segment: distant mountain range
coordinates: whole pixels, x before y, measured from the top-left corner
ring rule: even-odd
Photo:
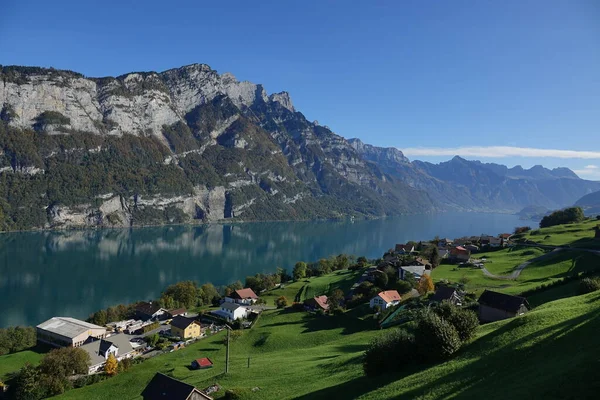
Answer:
[[[514,212],[532,204],[554,209],[570,205],[583,195],[600,190],[600,183],[581,180],[572,171],[563,168],[550,170],[537,166],[527,170],[465,160],[458,157],[439,165],[407,159],[399,149],[374,147],[355,139],[347,140],[316,122],[311,122],[295,109],[287,92],[267,94],[262,85],[237,81],[232,74],[219,74],[206,65],[195,64],[158,73],[154,72],[131,73],[117,77],[89,78],[75,72],[33,67],[0,67],[0,229],[113,226],[215,221],[224,219],[263,220],[364,217],[456,210],[472,210]]]
[[[579,199],[574,205],[582,207],[587,215],[600,215],[600,191],[588,194]]]

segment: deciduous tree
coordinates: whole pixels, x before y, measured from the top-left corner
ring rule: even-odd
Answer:
[[[425,294],[434,290],[434,285],[430,275],[426,274],[423,274],[420,279],[417,286],[417,290],[421,295]]]
[[[108,357],[105,363],[104,368],[105,373],[110,376],[116,375],[118,370],[118,362],[115,356],[111,353]]]

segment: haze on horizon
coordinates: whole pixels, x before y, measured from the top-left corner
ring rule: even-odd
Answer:
[[[236,0],[225,5],[183,1],[168,7],[156,1],[145,2],[142,13],[138,2],[104,1],[101,6],[68,0],[59,4],[29,0],[6,0],[0,19],[0,64],[42,66],[73,70],[89,76],[119,75],[134,71],[158,71],[193,63],[206,63],[221,73],[229,71],[240,79],[264,84],[269,93],[288,90],[297,109],[347,138],[356,137],[373,145],[400,148],[409,158],[440,162],[455,156],[528,168],[539,163],[550,168],[568,166],[584,179],[600,180],[600,23],[600,3],[592,0],[497,3],[460,1],[425,5],[417,1],[350,4],[341,1],[296,3],[268,1],[252,4]]]

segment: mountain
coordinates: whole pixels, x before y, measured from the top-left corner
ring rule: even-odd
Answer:
[[[572,205],[577,199],[586,194],[600,189],[600,182],[582,180],[568,168],[547,169],[541,166],[535,166],[530,169],[524,169],[519,166],[509,168],[503,165],[467,160],[457,156],[448,161],[437,164],[419,161],[410,162],[398,149],[385,149],[363,144],[359,139],[350,139],[349,141],[365,161],[372,163],[388,174],[401,180],[416,189],[426,191],[433,199],[437,200],[439,208],[449,210],[455,209],[466,210],[516,212],[530,205],[552,209],[556,209]]]
[[[600,191],[591,193],[584,196],[575,202],[575,205],[583,208],[586,215],[593,215],[600,214]]]
[[[327,128],[309,121],[295,109],[288,92],[268,94],[261,85],[239,81],[230,73],[220,74],[202,63],[160,72],[131,73],[117,77],[88,78],[76,72],[32,67],[0,66],[0,229],[11,229],[96,226],[125,226],[149,224],[214,221],[229,218],[239,220],[263,220],[337,218],[345,215],[380,216],[437,210],[436,202],[426,193],[387,173],[375,163],[364,160],[350,143]]]

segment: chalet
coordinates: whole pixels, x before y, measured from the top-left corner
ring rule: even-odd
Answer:
[[[240,304],[228,302],[224,302],[226,303],[222,303],[219,309],[211,312],[216,315],[229,321],[234,321],[234,320],[247,318],[251,314],[251,309]]]
[[[171,335],[184,339],[196,338],[202,336],[203,330],[201,324],[196,320],[179,315],[174,318],[171,322]]]
[[[135,313],[138,318],[145,321],[148,320],[159,320],[164,319],[168,317],[166,309],[160,307],[157,303],[149,302],[141,302],[135,305]]]
[[[124,359],[133,357],[134,353],[134,350],[127,335],[121,334],[115,334],[106,339],[94,340],[79,347],[90,355],[90,365],[88,371],[89,374],[91,374],[102,371],[109,356],[111,354],[119,361]]]
[[[504,242],[509,241],[512,236],[512,234],[508,233],[503,233],[498,235],[498,237],[504,241]]]
[[[57,347],[80,347],[90,339],[101,339],[106,337],[107,333],[106,328],[69,317],[54,317],[36,326],[37,338],[37,342],[46,344]]]
[[[395,247],[395,252],[399,254],[409,254],[415,251],[415,247],[413,245],[403,244],[396,244]]]
[[[158,372],[154,376],[150,381],[141,394],[143,400],[213,400],[212,398],[193,386]]]
[[[457,246],[457,247],[451,249],[449,259],[454,262],[468,262],[470,258],[470,251],[465,248],[461,246]]]
[[[438,247],[444,248],[448,246],[452,245],[453,241],[451,239],[445,238],[438,241]]]
[[[485,290],[478,300],[479,304],[479,319],[484,322],[491,322],[514,317],[526,313],[530,308],[528,303],[525,298],[487,290]]]
[[[204,369],[211,368],[213,367],[213,363],[210,359],[205,357],[206,358],[203,358],[197,359],[191,362],[191,368],[194,369]]]
[[[370,301],[370,307],[373,308],[377,306],[383,311],[389,307],[396,305],[401,301],[401,297],[397,291],[393,290],[389,290],[387,291],[383,291],[379,293],[373,298]]]
[[[408,276],[408,274],[412,274],[417,281],[424,275],[430,275],[431,270],[426,268],[426,266],[420,265],[415,266],[404,266],[399,268],[399,279],[406,280]]]
[[[449,287],[445,286],[440,286],[435,292],[431,299],[432,302],[438,302],[446,301],[458,306],[462,305],[462,296],[456,288]]]
[[[305,309],[312,311],[323,310],[321,311],[327,312],[329,308],[328,302],[328,299],[326,295],[321,295],[323,296],[316,296],[312,298],[305,300],[304,303]]]
[[[254,304],[258,299],[258,297],[252,289],[248,288],[243,288],[245,289],[236,290],[229,295],[225,297],[225,302],[241,304],[248,305]]]
[[[418,257],[410,264],[413,266],[422,266],[426,268],[427,269],[431,269],[431,265],[429,261],[429,260],[421,258],[422,257]]]

